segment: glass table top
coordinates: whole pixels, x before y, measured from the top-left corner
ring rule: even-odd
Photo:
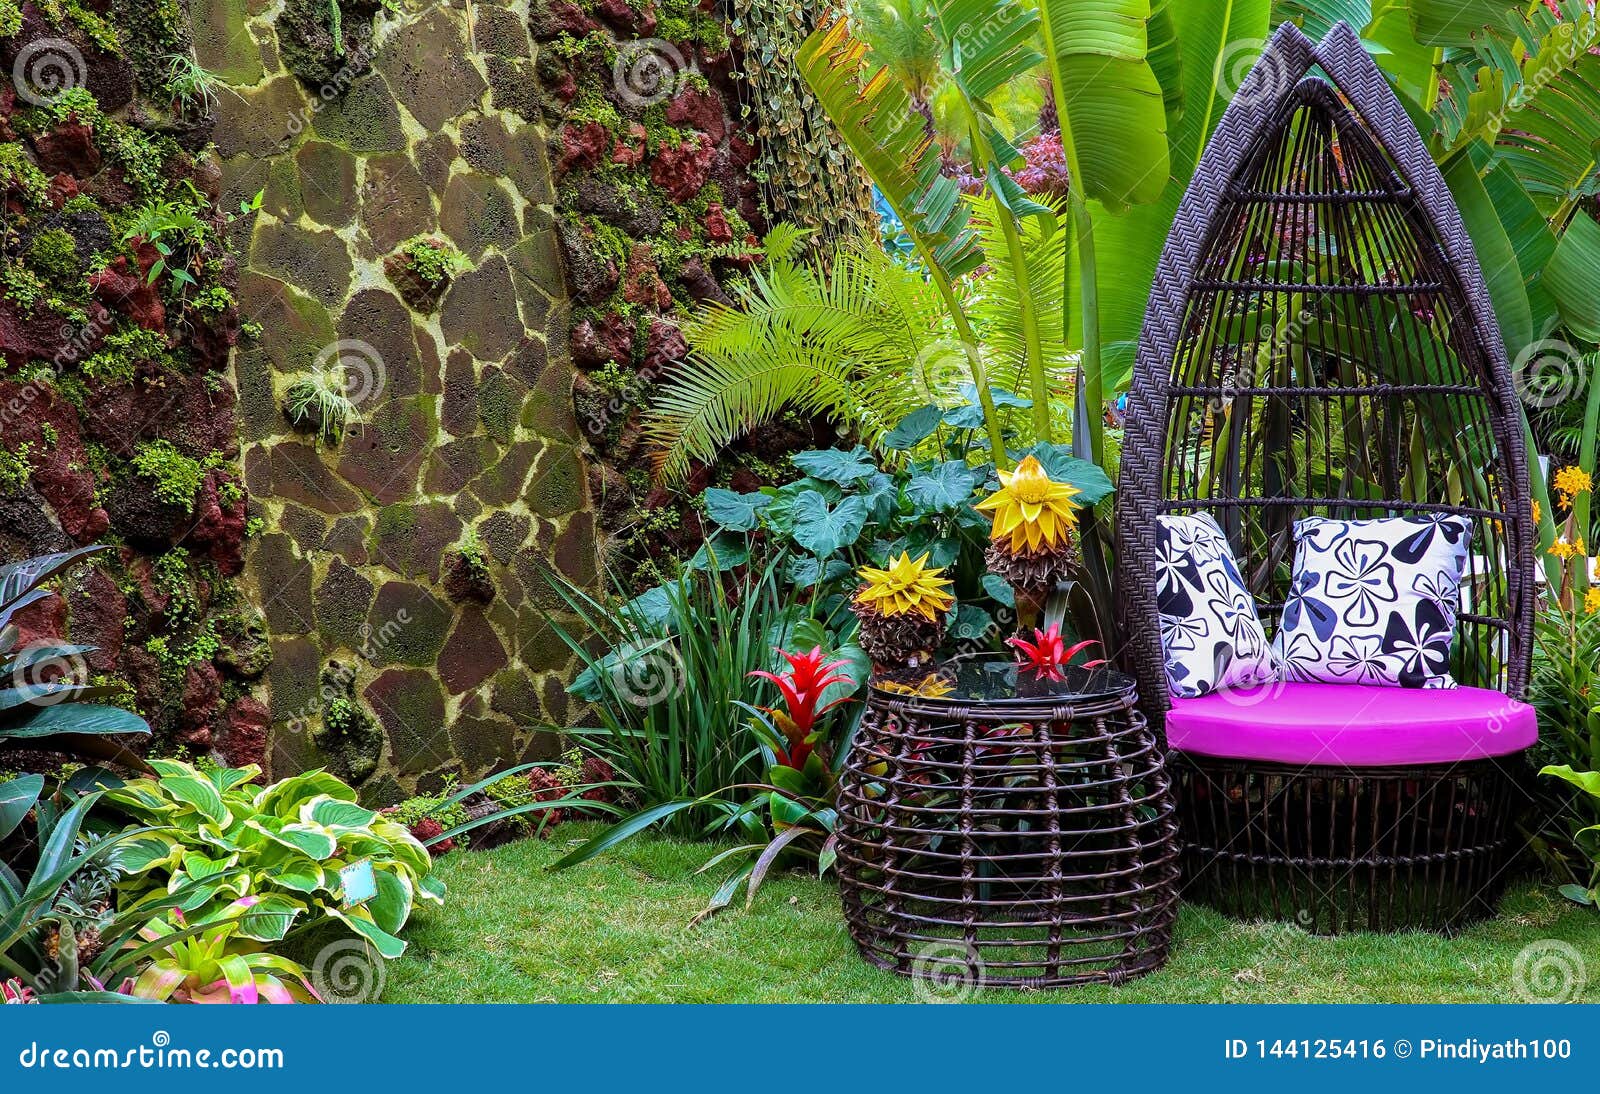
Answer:
[[[1033,671],[1005,658],[986,657],[982,658],[959,658],[922,668],[874,676],[870,681],[873,691],[896,697],[915,697],[922,701],[941,701],[953,703],[1034,703],[1055,700],[1082,701],[1123,695],[1134,687],[1134,678],[1107,667],[1085,668],[1073,665],[1062,670],[1063,680],[1038,679]]]

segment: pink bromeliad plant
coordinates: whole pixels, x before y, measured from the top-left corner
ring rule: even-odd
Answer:
[[[321,1002],[303,966],[277,955],[261,951],[246,939],[235,937],[244,921],[250,916],[261,898],[247,895],[229,904],[209,927],[203,924],[188,925],[181,910],[174,909],[167,918],[152,919],[138,934],[144,943],[158,945],[151,962],[137,977],[122,984],[121,994],[166,1002],[202,1004],[283,1004]]]
[[[1047,628],[1035,628],[1033,641],[1020,637],[1009,638],[1006,643],[1019,651],[1018,662],[1021,668],[1033,671],[1035,680],[1063,681],[1063,671],[1077,654],[1099,644],[1094,640],[1085,640],[1068,647],[1060,633],[1059,624],[1053,623]],[[1084,662],[1082,668],[1093,668],[1106,664],[1103,658]]]

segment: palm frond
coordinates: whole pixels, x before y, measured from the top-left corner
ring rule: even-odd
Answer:
[[[700,311],[682,327],[693,352],[688,364],[655,398],[645,429],[655,447],[654,464],[661,481],[680,482],[694,460],[711,461],[728,443],[791,410],[834,418],[873,444],[908,411],[944,392],[918,376],[918,367],[945,344],[944,314],[926,280],[873,245],[847,246],[835,251],[827,267],[792,260],[799,240],[769,240],[767,260],[734,290],[734,306],[713,305]]]

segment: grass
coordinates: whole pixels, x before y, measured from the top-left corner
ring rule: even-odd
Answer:
[[[439,872],[451,888],[445,908],[420,911],[407,930],[411,950],[389,968],[383,1002],[796,1002],[917,1002],[920,997],[912,983],[861,962],[844,930],[835,885],[812,877],[780,876],[768,880],[750,911],[738,906],[694,928],[687,923],[704,907],[721,874],[693,872],[714,853],[709,845],[640,839],[591,863],[554,875],[544,868],[593,827],[563,826],[549,841],[523,840],[486,853],[456,852],[440,860]],[[1566,902],[1548,889],[1520,885],[1503,901],[1501,917],[1450,939],[1429,935],[1314,937],[1284,925],[1232,922],[1200,907],[1184,907],[1169,967],[1117,989],[1095,987],[1049,992],[987,991],[974,998],[985,1002],[1517,1002],[1513,969],[1519,951],[1538,940],[1557,939],[1576,947],[1589,971],[1580,1000],[1600,1003],[1600,914]]]

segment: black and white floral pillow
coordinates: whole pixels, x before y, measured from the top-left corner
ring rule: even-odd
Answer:
[[[1281,678],[1280,668],[1224,535],[1211,516],[1205,514],[1188,516],[1166,515],[1158,517],[1157,597],[1166,671],[1170,690],[1175,697],[1198,697],[1223,688],[1269,683]]]
[[[1274,644],[1290,680],[1426,688],[1455,688],[1449,665],[1461,580],[1466,568],[1472,529],[1465,517],[1427,513],[1421,516],[1347,521],[1318,517],[1303,518],[1295,523],[1296,550],[1291,587]]]

